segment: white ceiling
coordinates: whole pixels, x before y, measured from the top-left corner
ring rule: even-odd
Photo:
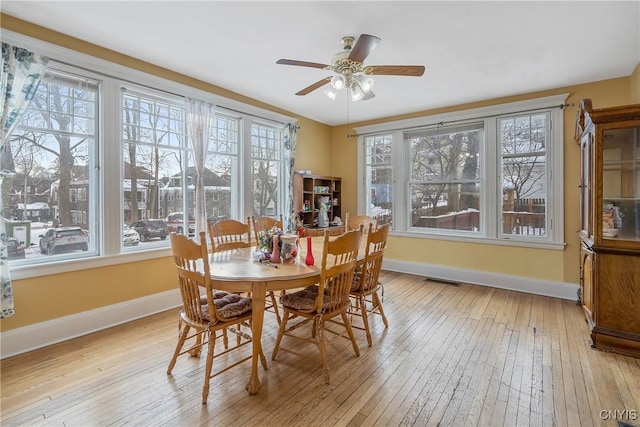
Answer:
[[[0,7],[2,12],[196,78],[329,125],[343,124],[505,96],[630,75],[640,60],[640,1],[570,1],[566,2],[480,1],[340,2],[318,1],[283,2],[263,1],[20,1],[2,0]],[[382,41],[365,61],[365,65],[426,65],[426,73],[420,77],[376,76],[374,99],[352,103],[343,91],[333,102],[318,89],[307,96],[295,96],[295,92],[331,74],[325,70],[275,64],[280,58],[329,63],[333,54],[341,50],[340,38],[347,35],[358,36],[363,33],[379,36]]]

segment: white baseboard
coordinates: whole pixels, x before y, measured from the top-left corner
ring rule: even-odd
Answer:
[[[141,298],[64,317],[7,331],[0,334],[0,359],[27,352],[91,333],[179,306],[181,302],[180,291],[176,289]],[[384,259],[383,268],[387,270],[446,280],[480,285],[576,301],[579,285],[570,283],[548,281],[516,276],[512,276],[473,270],[467,270],[442,266],[389,259]]]
[[[473,284],[534,294],[576,301],[579,284],[550,281],[519,276],[514,276],[482,271],[461,269],[429,264],[411,262],[384,258],[383,269],[393,271],[424,276],[429,278]]]
[[[2,332],[0,336],[0,359],[12,356],[54,344],[101,330],[170,309],[181,305],[180,291],[176,289],[128,301],[35,324]]]

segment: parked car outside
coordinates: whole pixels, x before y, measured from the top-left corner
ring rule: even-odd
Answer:
[[[126,246],[133,246],[138,245],[139,241],[140,241],[140,237],[139,233],[135,230],[125,225],[123,227],[123,244]]]
[[[183,212],[173,212],[168,215],[165,219],[165,223],[166,223],[170,233],[175,232],[179,234],[183,234],[184,220],[184,216]],[[195,220],[190,214],[188,225],[188,235],[192,238],[195,234]]]
[[[43,235],[39,235],[40,239],[39,244],[41,253],[50,255],[52,254],[76,250],[87,251],[88,249],[88,235],[79,227],[59,227],[50,229]]]
[[[151,219],[149,220],[142,220],[133,222],[130,226],[130,228],[135,230],[139,235],[142,242],[147,241],[152,238],[159,238],[164,240],[168,237],[169,231],[167,226],[163,219]]]
[[[4,233],[1,237],[4,242],[7,248],[7,257],[9,260],[14,259],[25,259],[25,247],[24,242],[18,241],[18,239],[14,237],[8,237]]]

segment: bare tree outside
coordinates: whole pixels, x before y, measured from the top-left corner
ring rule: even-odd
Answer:
[[[51,215],[57,215],[56,220],[65,225],[78,225],[87,227],[87,206],[80,206],[70,197],[77,190],[73,186],[82,181],[86,181],[88,173],[88,161],[90,145],[94,142],[96,93],[90,84],[71,86],[66,78],[42,81],[38,90],[11,139],[14,163],[23,181],[23,219],[27,219],[26,205],[36,196],[27,190],[29,184],[35,186],[43,180],[48,180],[52,185],[49,200],[52,210]]]
[[[380,224],[385,223],[392,224],[393,196],[392,141],[393,143],[393,135],[377,135],[365,138],[366,171],[368,191],[366,197],[367,207],[367,211],[371,216],[375,216]]]
[[[546,163],[547,159],[547,134],[548,114],[542,114],[505,118],[499,120],[500,142],[502,165],[502,232],[508,234],[545,235],[546,231],[547,187]]]
[[[175,175],[184,176],[183,158],[186,145],[186,129],[184,121],[184,108],[171,105],[167,102],[163,102],[134,93],[127,92],[124,96],[123,121],[123,135],[125,139],[124,150],[125,164],[128,169],[127,178],[129,185],[124,195],[126,208],[125,217],[126,221],[134,221],[138,219],[160,218],[160,198],[159,191],[163,179],[168,180]]]
[[[278,176],[280,170],[282,155],[282,132],[271,126],[259,124],[252,124],[252,140],[251,147],[252,169],[252,186],[253,210],[252,214],[258,216],[273,216],[278,214]]]
[[[519,210],[522,205],[521,201],[538,195],[546,177],[544,172],[546,159],[546,132],[543,114],[539,116],[510,119],[501,121],[501,141],[503,164],[503,172],[504,188],[513,190],[515,206],[513,210]]]
[[[477,124],[445,127],[423,131],[416,131],[407,134],[407,140],[410,145],[410,183],[412,206],[412,226],[419,227],[460,229],[474,231],[478,231],[479,187],[479,146],[482,127]]]

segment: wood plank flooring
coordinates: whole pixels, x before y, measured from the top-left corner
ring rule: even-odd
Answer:
[[[250,397],[245,390],[250,366],[247,362],[214,378],[207,406],[200,404],[205,358],[180,357],[171,376],[165,372],[178,336],[177,309],[1,361],[0,422],[1,426],[196,426],[200,425],[347,426],[445,425],[460,426],[568,426],[618,425],[618,421],[640,427],[640,359],[590,349],[588,329],[579,306],[574,302],[472,285],[453,286],[406,274],[383,272],[381,279],[385,285],[384,306],[391,326],[386,331],[379,316],[372,317],[374,347],[368,348],[363,330],[355,330],[362,354],[356,358],[348,340],[338,337],[329,343],[330,385],[324,382],[317,348],[297,345],[309,358],[281,352],[275,362],[270,359],[277,328],[274,315],[267,312],[262,342],[270,369],[260,371],[261,393]],[[221,365],[251,351],[246,349],[214,362]]]

